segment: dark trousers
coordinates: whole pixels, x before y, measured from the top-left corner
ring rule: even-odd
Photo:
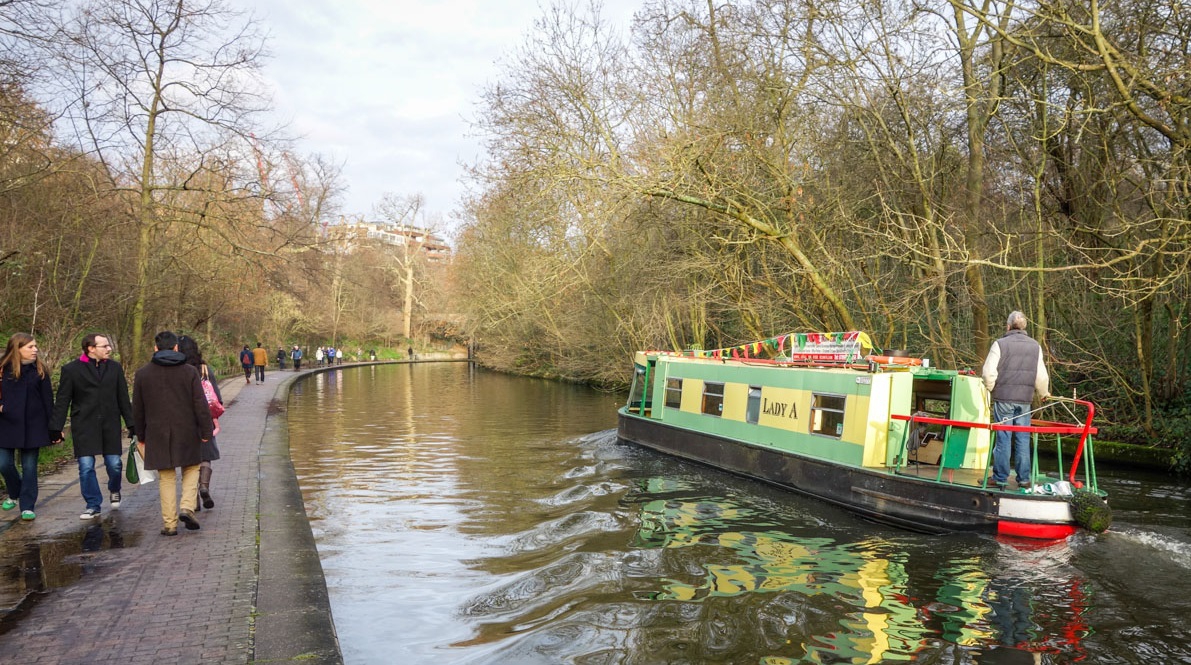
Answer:
[[[245,374],[246,382],[251,381],[252,376],[253,372],[253,366],[249,365],[250,366],[242,366]]]
[[[301,364],[301,360],[299,357],[298,359],[294,359],[293,363],[294,365],[294,371],[299,371],[300,369]]]
[[[255,365],[256,375],[256,379],[261,382],[265,381],[264,380],[265,365]]]

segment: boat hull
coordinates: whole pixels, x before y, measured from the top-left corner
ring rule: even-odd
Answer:
[[[687,429],[627,413],[623,409],[619,412],[618,439],[654,450],[760,480],[852,510],[870,519],[910,530],[928,533],[977,532],[1036,538],[1062,538],[1075,532],[1068,502],[1056,496],[1012,495],[971,486],[956,485],[894,474],[887,471],[850,466]]]

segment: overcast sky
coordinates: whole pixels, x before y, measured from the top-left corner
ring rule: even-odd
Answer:
[[[279,119],[289,124],[290,132],[299,136],[299,154],[321,153],[343,164],[343,182],[348,186],[343,213],[368,215],[384,193],[425,195],[427,213],[447,218],[463,194],[461,162],[474,163],[480,143],[469,135],[468,119],[474,117],[481,87],[497,77],[496,62],[519,46],[542,10],[537,0],[240,0],[239,6],[250,8],[270,34],[269,47],[272,57],[263,68]],[[640,0],[605,0],[604,16],[625,27]]]

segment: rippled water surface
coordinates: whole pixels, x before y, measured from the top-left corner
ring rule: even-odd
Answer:
[[[1046,546],[974,536],[929,537],[875,525],[824,504],[617,442],[613,429],[620,398],[574,386],[486,373],[461,363],[349,368],[299,382],[289,402],[290,445],[327,579],[336,626],[347,663],[759,663],[1191,663],[1191,490],[1167,476],[1102,469],[1100,482],[1111,492],[1116,520],[1113,530]]]

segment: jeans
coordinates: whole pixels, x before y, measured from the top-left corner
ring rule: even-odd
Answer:
[[[256,379],[261,382],[265,381],[264,380],[265,366],[261,365],[256,365],[255,367]]]
[[[99,509],[102,502],[102,496],[95,469],[96,456],[85,456],[77,458],[78,463],[81,493],[86,503],[87,508]],[[121,489],[121,480],[123,468],[121,454],[102,455],[107,472],[108,478],[107,486],[110,493],[119,493]]]
[[[1018,484],[1029,483],[1032,463],[1031,448],[1031,434],[1027,432],[1016,432],[996,430],[993,454],[993,470],[992,477],[994,484],[1007,484],[1010,468],[1010,454],[1011,448],[1014,459],[1014,467]],[[1030,404],[1007,402],[993,402],[993,419],[995,424],[1022,426],[1031,425]]]
[[[38,494],[38,481],[37,470],[39,455],[39,449],[20,449],[21,465],[21,475],[17,474],[15,459],[16,449],[0,448],[0,474],[4,479],[8,496],[19,503],[20,511],[34,510]]]

